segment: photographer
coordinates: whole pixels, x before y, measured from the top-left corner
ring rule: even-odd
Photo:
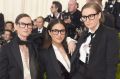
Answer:
[[[62,18],[66,25],[68,37],[70,37],[74,39],[76,32],[76,26],[75,28],[74,24],[71,23],[71,18],[70,14],[64,11],[62,14]]]

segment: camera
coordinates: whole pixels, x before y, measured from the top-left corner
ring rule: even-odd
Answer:
[[[70,18],[71,16],[72,15],[68,12],[64,11],[62,13],[62,20],[65,20]]]

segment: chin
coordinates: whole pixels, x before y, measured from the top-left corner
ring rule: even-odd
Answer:
[[[56,43],[61,44],[59,43],[63,43],[60,41],[56,41]]]
[[[31,34],[23,34],[24,37],[27,37]]]

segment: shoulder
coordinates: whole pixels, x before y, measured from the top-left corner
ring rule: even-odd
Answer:
[[[103,28],[103,34],[101,34],[107,38],[105,39],[112,40],[116,40],[117,42],[118,38],[118,31],[112,28],[105,26],[101,27]]]
[[[118,31],[113,28],[111,28],[108,26],[103,25],[104,31],[104,33],[105,31],[107,35],[113,35],[118,34]]]
[[[0,54],[4,53],[5,54],[10,51],[11,47],[11,43],[11,42],[4,45],[0,48]]]

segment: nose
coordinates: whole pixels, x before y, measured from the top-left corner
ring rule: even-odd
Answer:
[[[61,32],[58,32],[59,37],[61,34]]]
[[[28,29],[28,25],[25,25],[25,29]]]

